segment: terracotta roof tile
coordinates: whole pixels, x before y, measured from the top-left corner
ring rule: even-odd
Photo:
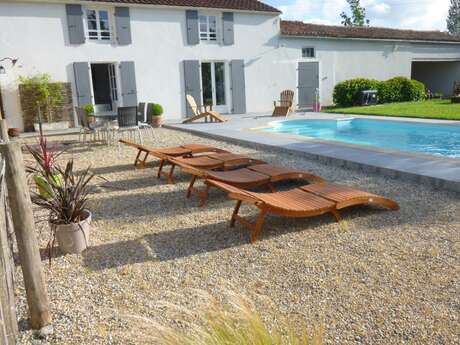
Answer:
[[[210,8],[223,9],[242,10],[264,12],[280,13],[279,10],[260,1],[254,0],[86,0],[88,1],[112,3],[135,4],[155,5],[187,7]]]
[[[339,38],[378,39],[397,40],[420,41],[433,41],[456,42],[460,43],[460,36],[454,36],[445,32],[437,31],[425,31],[407,30],[376,27],[356,27],[334,26],[305,23],[298,21],[281,21],[281,34],[287,36],[320,37]]]

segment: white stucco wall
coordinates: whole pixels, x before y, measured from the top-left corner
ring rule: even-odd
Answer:
[[[202,43],[196,46],[186,45],[185,9],[164,9],[141,6],[130,7],[132,38],[132,44],[127,46],[89,41],[82,45],[69,45],[65,9],[65,4],[0,3],[0,39],[2,56],[13,56],[19,58],[18,68],[7,69],[7,74],[0,77],[6,115],[9,119],[11,127],[22,127],[21,113],[17,88],[17,79],[19,75],[31,75],[37,73],[49,73],[55,81],[71,81],[75,98],[73,63],[82,61],[99,62],[135,61],[138,96],[139,101],[148,101],[163,104],[166,118],[172,119],[184,117],[185,111],[184,82],[182,61],[191,59],[229,61],[233,59],[244,59],[245,64],[247,112],[269,111],[279,92],[279,80],[283,74],[281,70],[274,67],[276,63],[273,57],[278,48],[279,19],[277,15],[235,12],[234,19],[235,45],[229,46],[213,43]],[[220,11],[206,11],[220,16]],[[226,94],[230,98],[229,87]]]

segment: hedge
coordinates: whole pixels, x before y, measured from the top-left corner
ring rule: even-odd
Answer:
[[[342,107],[346,107],[355,105],[359,103],[360,96],[362,91],[373,89],[378,91],[379,103],[401,102],[408,101],[418,101],[426,98],[426,89],[424,84],[418,81],[409,79],[405,77],[397,77],[384,81],[361,78],[347,80],[337,84],[334,89],[333,98],[335,104]]]

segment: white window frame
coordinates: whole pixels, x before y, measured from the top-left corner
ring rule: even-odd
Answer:
[[[93,42],[98,42],[109,43],[113,41],[114,36],[114,32],[112,24],[114,19],[113,18],[113,12],[110,8],[100,7],[84,7],[84,14],[85,30],[88,41]],[[96,11],[96,30],[89,29],[88,16],[88,11]],[[107,12],[108,30],[100,30],[100,11],[104,11]],[[109,33],[109,38],[103,38],[102,33]],[[94,32],[97,33],[97,37],[93,36],[90,36],[90,32]]]
[[[219,39],[219,35],[220,19],[219,15],[215,13],[212,13],[200,12],[198,16],[199,37],[201,42],[208,42],[217,43]],[[215,19],[215,25],[216,25],[215,29],[215,33],[210,32],[210,19],[211,17]],[[201,30],[201,23],[202,25],[201,19],[206,16],[206,30],[204,31]],[[211,36],[215,35],[215,37]]]
[[[309,59],[315,59],[316,57],[316,48],[311,46],[306,46],[308,47],[302,47],[301,55],[302,53],[302,58]],[[313,52],[313,56],[304,56],[304,50],[308,50],[306,49],[311,49]]]

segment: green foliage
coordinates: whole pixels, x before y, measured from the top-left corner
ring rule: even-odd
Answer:
[[[460,0],[451,0],[451,2],[448,14],[447,23],[447,28],[450,34],[455,35],[460,35]]]
[[[409,79],[405,77],[396,77],[385,81],[380,81],[362,78],[351,79],[337,84],[334,89],[333,96],[334,103],[341,107],[349,107],[358,104],[361,91],[365,90],[374,89],[378,91],[379,103],[403,102],[410,101],[418,101],[426,99],[426,94],[425,85],[418,81]]]
[[[386,81],[381,84],[379,91],[379,99],[381,103],[403,102],[412,101],[418,101],[422,100],[426,98],[426,94],[425,85],[418,81],[409,79],[405,77],[396,77]]]
[[[91,104],[86,104],[83,108],[87,115],[92,114],[94,114],[94,106]]]
[[[361,91],[373,89],[379,90],[381,82],[373,80],[362,78],[353,79],[347,80],[337,84],[334,89],[333,96],[334,103],[341,106],[352,106],[358,103]]]
[[[303,324],[297,329],[283,321],[277,320],[277,327],[268,327],[259,315],[249,303],[239,298],[233,298],[229,305],[224,306],[216,301],[212,303],[208,310],[201,312],[199,316],[200,320],[196,322],[197,324],[182,332],[175,329],[162,327],[155,331],[158,343],[162,345],[319,345],[323,344],[323,333],[322,328],[318,327],[313,330],[313,334],[311,336]],[[280,330],[280,324],[286,325],[283,330]]]
[[[351,16],[349,16],[343,11],[340,15],[342,19],[342,24],[345,26],[359,26],[357,27],[369,26],[370,20],[366,18],[366,12],[365,8],[360,5],[360,0],[346,0],[350,6]]]
[[[60,103],[62,100],[62,85],[59,83],[52,82],[49,74],[37,74],[30,77],[19,77],[20,82],[24,88],[26,90],[30,92],[34,95],[34,99],[36,103],[44,112],[48,113],[48,119],[51,121],[52,118],[51,113]]]
[[[153,105],[152,103],[152,115],[155,116],[161,116],[163,113],[163,107],[159,104],[154,103]]]

